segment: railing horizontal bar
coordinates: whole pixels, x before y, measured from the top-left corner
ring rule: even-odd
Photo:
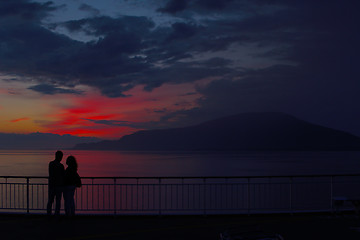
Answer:
[[[80,177],[83,179],[205,179],[203,178],[210,179],[230,179],[251,178],[255,179],[262,178],[300,178],[323,177],[343,177],[360,176],[360,172],[355,174],[324,174],[292,175],[271,175],[249,176],[192,176],[185,176],[187,177],[178,176],[146,177],[123,177],[119,176],[107,177]],[[48,179],[48,177],[46,176],[0,176],[0,178],[8,179],[11,178],[28,178],[33,179]]]

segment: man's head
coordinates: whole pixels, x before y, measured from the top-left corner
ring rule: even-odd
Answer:
[[[60,162],[62,160],[63,156],[63,152],[61,151],[57,151],[55,154],[55,160],[59,161]]]

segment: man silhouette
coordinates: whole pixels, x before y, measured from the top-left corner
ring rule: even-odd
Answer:
[[[49,173],[48,190],[48,194],[47,213],[50,217],[52,210],[52,205],[54,201],[54,198],[56,198],[55,212],[55,216],[59,216],[60,214],[61,200],[63,189],[64,180],[64,176],[65,170],[63,164],[60,163],[63,157],[63,152],[58,150],[55,154],[55,160],[54,160],[49,163]]]

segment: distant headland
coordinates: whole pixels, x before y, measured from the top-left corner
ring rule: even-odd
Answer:
[[[103,141],[92,143],[87,143],[77,144],[73,149],[84,150],[120,150],[143,151],[224,151],[263,150],[303,150],[318,151],[322,150],[327,151],[360,150],[360,138],[349,133],[317,125],[298,119],[288,114],[268,112],[269,113],[244,113],[208,121],[198,125],[188,127],[157,130],[142,130],[113,141]]]
[[[102,140],[94,137],[80,137],[69,135],[70,134],[61,135],[49,133],[43,133],[35,132],[37,133],[24,134],[4,133],[0,133],[0,150],[19,150],[17,149],[26,150],[39,150],[68,149],[73,148],[75,144],[84,143],[98,142]]]

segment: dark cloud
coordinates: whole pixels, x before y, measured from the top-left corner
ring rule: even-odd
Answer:
[[[168,109],[164,108],[162,109],[154,109],[153,112],[158,113],[165,113],[169,111]]]
[[[116,33],[130,33],[138,35],[144,35],[148,34],[150,29],[156,25],[149,18],[143,17],[124,16],[117,18],[113,18],[106,16],[98,16],[100,17],[95,17],[69,21],[61,23],[53,24],[52,25],[53,28],[59,26],[65,27],[70,31],[78,32],[79,31],[92,36],[100,36],[105,37],[109,34]]]
[[[97,124],[101,124],[111,126],[130,126],[131,124],[131,122],[126,121],[110,120],[102,120],[86,119],[85,118],[82,120],[86,120]]]
[[[150,91],[155,88],[160,86],[165,83],[173,83],[178,84],[183,83],[192,82],[209,77],[223,76],[234,70],[226,67],[219,67],[209,68],[202,65],[197,62],[189,62],[187,63],[177,63],[165,68],[160,71],[156,69],[152,69],[148,71],[144,72],[146,77],[147,78],[140,79],[141,83],[145,85],[145,90]]]
[[[78,32],[99,38],[99,40],[87,43],[76,41],[51,31],[38,24],[26,22],[15,22],[7,25],[0,31],[1,41],[0,55],[1,63],[0,70],[5,73],[14,73],[33,76],[47,84],[48,79],[60,86],[83,84],[99,88],[104,95],[111,97],[125,97],[129,95],[123,93],[139,84],[145,84],[145,90],[149,91],[167,82],[178,83],[195,81],[213,74],[217,76],[231,70],[224,65],[223,69],[216,68],[212,69],[206,66],[199,67],[199,63],[184,64],[177,61],[193,56],[190,52],[207,51],[207,48],[197,49],[201,45],[199,41],[201,27],[191,23],[175,23],[167,28],[154,29],[154,23],[146,17],[132,17],[126,16],[117,18],[103,17],[95,17],[56,24],[52,24],[51,29],[55,30],[60,26],[67,28],[71,32]]]
[[[131,128],[135,130],[152,129],[162,129],[172,127],[178,127],[179,123],[176,121],[179,117],[180,113],[179,111],[175,111],[175,112],[170,109],[166,108],[161,108],[157,109],[145,109],[146,113],[151,114],[158,114],[159,118],[161,119],[156,121],[136,122],[132,121],[114,120],[102,120],[88,119],[84,118],[83,120],[86,120],[96,124],[98,124],[110,126],[123,127],[127,127]],[[188,106],[185,102],[181,103],[175,105],[181,106],[179,105]]]
[[[160,8],[157,10],[161,12],[173,14],[184,10],[187,8],[188,4],[189,1],[190,3],[190,0],[171,0],[166,3],[166,5],[162,8]]]
[[[133,95],[127,94],[122,93],[125,92],[133,88],[135,86],[131,84],[123,85],[121,85],[113,86],[113,84],[109,84],[109,87],[103,87],[102,90],[102,94],[103,94],[107,96],[112,98],[119,97],[130,97]]]
[[[359,18],[352,2],[340,3],[336,1],[329,1],[325,4],[311,1],[274,1],[272,10],[268,1],[255,1],[251,8],[267,9],[268,13],[259,11],[254,15],[250,12],[243,18],[236,19],[232,18],[211,19],[206,22],[207,28],[200,31],[203,37],[214,41],[205,41],[200,44],[201,40],[192,41],[193,45],[192,50],[200,52],[206,49],[210,51],[227,47],[233,43],[245,44],[252,43],[259,47],[269,47],[269,50],[255,56],[288,62],[287,66],[286,64],[254,69],[241,68],[220,79],[198,89],[203,96],[198,102],[198,108],[169,113],[169,118],[178,118],[178,123],[185,125],[191,125],[205,120],[241,112],[256,111],[281,111],[289,113],[312,122],[347,131],[360,135],[360,128],[356,125],[360,117],[360,112],[353,107],[353,103],[360,101],[360,97],[356,92],[360,87],[360,83],[357,79],[360,71],[356,66],[360,35],[355,29]],[[219,65],[212,58],[210,66]],[[194,5],[188,4],[188,11]]]
[[[210,68],[228,67],[229,65],[233,63],[233,61],[228,59],[217,57],[213,57],[215,58],[211,58],[202,62],[201,65],[202,63],[205,67]]]
[[[129,89],[131,79],[125,79],[128,74],[140,72],[148,67],[143,59],[130,56],[128,55],[138,53],[142,47],[141,37],[131,30],[131,25],[136,24],[136,21],[127,24],[128,18],[114,20],[111,24],[123,26],[117,28],[114,26],[108,29],[103,26],[107,19],[98,22],[88,21],[95,24],[93,28],[96,34],[106,34],[99,41],[91,43],[84,43],[72,40],[63,35],[59,35],[48,30],[36,24],[28,23],[18,23],[8,24],[0,30],[0,57],[1,61],[0,70],[5,73],[14,73],[33,76],[46,82],[48,78],[60,85],[66,85],[80,83],[100,88],[104,94],[111,96],[126,96],[121,92]],[[150,23],[145,18],[141,18],[140,22],[143,21]],[[77,29],[73,27],[74,32]]]
[[[169,0],[165,5],[165,6],[158,9],[158,11],[163,13],[174,14],[185,11],[186,10],[190,10],[194,11],[201,12],[204,10],[208,10],[217,11],[222,10],[232,2],[235,0],[181,0]]]
[[[59,8],[59,6],[56,6],[50,1],[44,3],[40,3],[32,2],[25,0],[12,0],[10,1],[6,0],[2,0],[0,3],[0,19],[4,18],[8,18],[10,17],[15,19],[19,19],[25,21],[36,21],[38,22],[49,15],[49,12],[53,11]]]
[[[167,40],[168,41],[170,41],[174,39],[178,40],[181,39],[186,39],[191,37],[195,35],[197,31],[197,27],[193,25],[184,23],[175,23],[171,25],[173,30],[172,32],[169,36]]]
[[[43,94],[53,95],[56,94],[81,94],[84,92],[76,90],[72,89],[66,89],[62,88],[47,84],[40,84],[27,88]]]
[[[220,1],[216,0],[197,0],[196,3],[197,4],[202,7],[207,8],[205,9],[216,10],[220,10],[225,8],[229,3],[235,1],[233,0],[224,0]]]
[[[196,92],[189,92],[187,93],[179,95],[182,96],[190,96],[195,95],[198,93]]]
[[[107,125],[108,126],[124,127],[128,127],[139,130],[144,129],[154,129],[163,128],[169,126],[164,124],[164,121],[159,121],[139,122],[122,121],[112,120],[99,120],[87,119],[83,119],[97,124]]]
[[[81,45],[63,36],[54,34],[38,25],[30,23],[8,23],[0,29],[0,56],[1,62],[0,67],[0,71],[4,72],[28,75],[37,75],[38,72],[42,72],[46,75],[51,75],[52,71],[56,71],[56,66],[50,66],[50,62],[58,62],[64,59],[64,55],[71,52],[71,48],[77,48]]]
[[[79,10],[85,11],[90,13],[92,15],[96,16],[100,15],[100,10],[97,9],[87,4],[81,4],[79,8]]]

